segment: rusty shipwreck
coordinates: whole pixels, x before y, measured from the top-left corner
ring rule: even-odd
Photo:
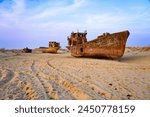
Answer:
[[[123,56],[125,49],[127,39],[129,35],[130,34],[128,30],[126,31],[124,31],[111,34],[107,33],[102,33],[104,34],[97,37],[97,38],[90,41],[87,41],[86,34],[87,36],[87,32],[86,31],[82,33],[78,32],[72,32],[70,37],[68,37],[68,45],[67,47],[70,51],[72,56],[79,57],[89,57],[102,58],[117,59]]]
[[[52,42],[49,42],[49,47],[40,48],[42,49],[40,50],[44,53],[57,53],[57,52],[60,47],[60,43],[54,41],[50,41]]]

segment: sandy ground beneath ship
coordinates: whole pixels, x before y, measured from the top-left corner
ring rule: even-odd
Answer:
[[[101,100],[106,99],[114,100],[113,99],[121,100],[126,99],[150,99],[150,50],[146,51],[138,48],[128,48],[125,53],[123,57],[119,60],[96,59],[92,58],[75,58],[69,55],[71,53],[50,54],[46,53],[9,53],[11,52],[0,53],[0,99],[4,99],[39,100],[47,100],[52,99],[57,100],[64,100],[73,99],[77,100],[82,99],[86,100],[93,99]]]

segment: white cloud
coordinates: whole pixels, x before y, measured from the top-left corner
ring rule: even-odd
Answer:
[[[43,8],[43,10],[36,14],[32,14],[34,15],[29,19],[35,20],[33,19],[38,20],[44,18],[55,17],[56,16],[65,14],[70,13],[79,8],[85,5],[86,4],[85,0],[74,0],[73,4],[66,6],[61,5],[57,6],[56,4],[56,6]],[[39,9],[41,9],[40,7]],[[37,8],[36,10],[38,10]]]
[[[27,0],[11,0],[14,2],[9,5],[9,9],[6,7],[1,5],[0,8],[0,30],[11,31],[16,30],[18,30],[13,33],[17,35],[18,31],[20,32],[20,37],[22,33],[22,36],[29,34],[28,35],[26,39],[32,39],[53,37],[54,38],[61,38],[62,36],[67,34],[78,29],[81,31],[88,30],[89,34],[91,34],[90,30],[91,31],[100,33],[107,32],[105,31],[111,32],[118,31],[126,29],[133,30],[137,32],[143,32],[146,30],[150,29],[149,25],[148,25],[150,21],[150,11],[149,7],[145,8],[144,6],[130,6],[126,9],[122,9],[121,7],[111,6],[112,5],[106,7],[101,5],[100,9],[99,7],[98,9],[99,5],[96,5],[97,8],[93,8],[96,7],[94,5],[98,3],[94,1],[84,0],[72,0],[72,1],[68,3],[69,0],[55,1],[47,0],[45,4],[42,0],[40,3],[28,6],[28,4]],[[62,35],[58,34],[58,32],[62,34]],[[95,38],[96,34],[93,38]]]
[[[0,15],[1,20],[0,21],[0,26],[2,26],[4,28],[13,27],[13,28],[17,27],[22,29],[22,28],[26,30],[34,30],[32,29],[39,30],[37,29],[46,30],[50,30],[50,26],[51,28],[51,30],[55,28],[56,25],[63,25],[66,23],[61,22],[59,18],[60,16],[64,17],[63,16],[67,19],[66,15],[71,13],[84,6],[88,3],[87,2],[86,0],[74,0],[73,3],[66,5],[64,5],[62,1],[56,2],[58,3],[53,5],[52,6],[51,1],[44,3],[39,4],[39,5],[34,7],[30,7],[30,9],[27,9],[27,1],[25,0],[13,0],[13,4],[11,4],[12,9],[11,12],[6,9],[1,9],[2,13]]]
[[[13,4],[11,4],[11,11],[8,10],[4,8],[0,8],[2,13],[0,13],[0,31],[6,32],[4,33],[9,35],[6,35],[4,37],[8,38],[10,37],[11,39],[18,40],[22,39],[23,40],[37,40],[42,41],[43,39],[47,39],[48,42],[50,38],[56,40],[54,39],[61,41],[65,42],[67,40],[61,40],[62,38],[66,38],[67,35],[65,35],[66,31],[71,30],[75,27],[75,24],[73,24],[73,21],[63,21],[62,23],[61,19],[58,19],[58,17],[62,16],[62,17],[72,13],[73,12],[81,8],[87,4],[87,0],[85,3],[85,0],[74,0],[72,3],[65,5],[61,2],[53,5],[49,4],[52,2],[45,4],[42,3],[37,6],[28,8],[26,3],[28,2],[25,0],[13,0]],[[1,33],[0,33],[1,36],[3,34]],[[64,19],[68,19],[67,17]],[[58,34],[59,31],[59,36]]]
[[[13,8],[13,14],[16,15],[20,15],[25,12],[25,0],[14,0],[14,4],[12,8]]]
[[[110,30],[125,29],[125,28],[130,29],[134,29],[134,31],[139,32],[142,30],[147,29],[145,28],[150,28],[148,24],[149,24],[150,20],[150,13],[149,15],[150,9],[146,9],[143,7],[138,7],[138,9],[135,5],[135,7],[133,7],[129,10],[130,12],[121,11],[121,9],[118,13],[114,14],[116,13],[107,12],[98,14],[88,14],[87,17],[86,22],[85,20],[86,25],[92,29],[97,29]]]

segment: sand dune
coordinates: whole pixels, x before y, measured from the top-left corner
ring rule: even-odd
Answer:
[[[36,52],[37,50],[32,53],[18,53],[4,52],[4,51],[0,53],[0,99],[24,99],[31,100],[64,99],[66,100],[71,99],[121,99],[150,99],[150,48],[142,47],[144,48],[136,47],[128,47],[123,57],[119,60],[94,59],[90,58],[77,58],[71,57],[69,53],[65,52],[66,53],[60,52],[60,54],[48,54],[44,53]]]

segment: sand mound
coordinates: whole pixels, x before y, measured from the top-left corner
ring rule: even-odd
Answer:
[[[145,52],[150,51],[150,47],[127,47],[126,49],[129,51],[127,52],[132,51],[133,52],[134,51]]]

